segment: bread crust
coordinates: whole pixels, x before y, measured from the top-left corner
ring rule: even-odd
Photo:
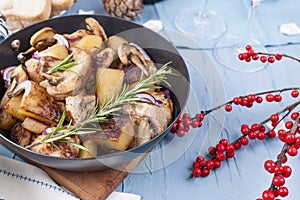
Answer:
[[[49,18],[50,17],[51,9],[51,0],[34,0],[36,1],[31,4],[35,3],[40,5],[38,11],[36,8],[38,7],[35,7],[35,11],[33,13],[32,11],[24,12],[24,10],[21,10],[19,4],[23,2],[13,1],[12,8],[10,9],[4,10],[3,13],[6,18],[6,22],[9,29],[14,30],[20,29],[30,25]]]
[[[74,0],[51,0],[52,9],[51,11],[51,15],[50,15],[51,17],[54,16],[60,15],[63,11],[68,10],[70,9],[74,2]]]
[[[24,0],[1,0],[0,7],[0,11],[6,18],[6,24],[10,30],[17,30],[38,22],[49,18],[55,16],[59,15],[65,10],[69,10],[73,4],[77,0],[30,0],[32,1]],[[30,3],[35,6],[29,6],[35,9],[34,10],[30,9],[23,8],[22,5],[27,5],[26,4]]]

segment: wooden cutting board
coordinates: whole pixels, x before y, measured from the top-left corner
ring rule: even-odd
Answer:
[[[148,153],[145,153],[130,162],[117,168],[123,170],[107,169],[103,170],[94,172],[73,172],[55,169],[39,165],[36,165],[44,170],[50,177],[60,185],[67,189],[78,197],[83,200],[103,200],[107,198],[119,185],[128,175],[142,160]]]

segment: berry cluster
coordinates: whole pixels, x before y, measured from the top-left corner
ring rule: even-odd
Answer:
[[[206,177],[210,174],[211,170],[220,168],[222,161],[235,157],[236,150],[248,145],[250,140],[262,140],[266,138],[274,138],[278,137],[284,144],[283,150],[277,155],[277,161],[267,160],[264,165],[266,170],[274,175],[272,182],[270,187],[262,193],[262,197],[256,200],[271,200],[279,197],[283,197],[287,196],[289,192],[287,187],[284,186],[286,177],[287,178],[291,175],[292,171],[291,166],[285,165],[288,156],[292,157],[296,156],[300,147],[300,136],[296,136],[296,134],[300,134],[300,125],[298,126],[300,117],[299,113],[293,111],[300,103],[300,101],[296,101],[282,110],[271,115],[265,120],[259,123],[255,123],[250,125],[244,124],[241,125],[240,130],[241,136],[231,143],[226,139],[221,139],[216,146],[212,146],[208,148],[209,155],[205,156],[198,156],[193,163],[192,173],[190,174],[190,178]],[[240,106],[250,108],[256,103],[259,104],[265,100],[267,102],[281,102],[283,98],[281,92],[290,91],[290,95],[293,99],[299,97],[299,92],[300,88],[284,88],[286,89],[268,91],[244,96],[235,97],[231,100],[209,110],[202,111],[191,118],[188,113],[184,113],[173,126],[170,133],[176,134],[181,137],[185,135],[191,128],[201,127],[205,116],[211,112],[218,109],[223,108],[228,112],[232,112],[233,106]],[[276,131],[275,129],[282,120],[287,118],[289,115],[290,119],[285,122],[285,129],[280,129]],[[273,128],[267,130],[265,124],[271,122]]]
[[[252,60],[259,60],[264,63],[268,62],[270,63],[274,63],[276,59],[277,61],[281,60],[283,56],[282,54],[271,54],[259,52],[255,52],[252,47],[251,45],[246,45],[245,49],[246,51],[238,54],[238,58],[247,62],[250,62]]]

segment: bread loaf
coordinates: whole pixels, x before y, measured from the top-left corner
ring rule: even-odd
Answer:
[[[6,18],[6,22],[9,29],[14,30],[19,29],[40,21],[43,20],[47,19],[50,17],[51,9],[51,0],[1,0],[1,5],[0,10]]]
[[[0,0],[0,12],[6,17],[6,21],[7,25],[10,30],[15,30],[20,29],[40,21],[48,19],[50,17],[60,15],[64,10],[68,10],[76,0]]]
[[[52,9],[51,12],[51,17],[54,16],[60,15],[63,11],[68,10],[69,10],[72,5],[73,5],[74,1],[75,0],[51,0]]]

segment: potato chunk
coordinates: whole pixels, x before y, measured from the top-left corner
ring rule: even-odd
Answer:
[[[124,71],[122,70],[106,68],[99,68],[97,69],[96,80],[96,92],[99,106],[107,102],[118,95],[121,91],[123,86],[124,78]]]
[[[25,81],[17,87],[14,92],[15,96],[23,90],[25,90],[24,95],[23,93],[22,100],[20,106],[20,107],[17,113],[23,116],[25,116],[30,117],[47,124],[54,124],[58,122],[60,118],[60,114],[53,98],[47,93],[45,88],[34,82],[30,81]]]
[[[28,130],[32,132],[37,134],[41,134],[44,130],[48,128],[50,126],[47,126],[47,125],[32,118],[28,117],[26,117],[22,124],[23,127]]]

